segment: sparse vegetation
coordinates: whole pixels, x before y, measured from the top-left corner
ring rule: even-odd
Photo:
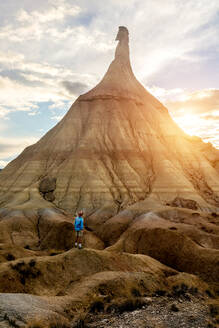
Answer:
[[[214,296],[210,290],[208,288],[205,292],[209,297],[214,298]]]
[[[7,261],[11,261],[15,260],[15,258],[13,254],[9,253],[6,255],[6,257]]]
[[[77,316],[77,319],[75,321],[75,323],[74,323],[72,328],[87,328],[88,318],[88,313],[85,309],[85,311],[81,311]]]
[[[23,267],[25,265],[24,261],[19,261],[21,262],[17,262],[16,264],[11,264],[11,268],[17,271],[20,271],[21,267]]]
[[[156,290],[154,295],[157,296],[165,296],[166,295],[166,291],[164,290]]]
[[[134,287],[131,291],[131,294],[135,297],[140,297],[141,295],[140,291],[135,288]]]
[[[190,298],[189,294],[196,295],[198,294],[198,290],[197,287],[191,287],[189,288],[186,284],[182,283],[181,285],[174,285],[172,288],[172,296],[177,297],[182,297],[188,300],[190,300]]]
[[[14,328],[18,328],[21,327],[17,324],[15,319],[10,318],[10,316],[5,313],[4,316],[4,321],[7,321],[10,325],[10,326]]]
[[[139,308],[142,308],[146,303],[145,299],[144,298],[140,298],[132,297],[131,298],[127,298],[117,299],[113,301],[108,305],[106,307],[105,311],[108,313],[114,312],[117,313],[121,313],[126,312],[133,311]]]
[[[34,267],[36,263],[37,262],[33,259],[31,259],[29,263],[30,268],[31,267]]]
[[[100,295],[104,295],[105,296],[110,294],[111,296],[112,294],[112,292],[107,285],[108,284],[100,284],[98,288],[98,293],[99,291]]]
[[[103,301],[99,300],[97,300],[93,302],[90,307],[89,312],[94,313],[103,312],[104,310],[104,305]]]
[[[28,323],[28,324],[27,328],[69,328],[71,327],[70,324],[68,324],[66,319],[59,318],[59,319],[52,320],[51,322],[45,321],[46,320],[35,319]]]
[[[170,308],[170,310],[174,312],[178,312],[179,310],[179,308],[175,305],[177,304],[172,304]]]
[[[35,266],[36,263],[34,259],[33,259],[27,264],[23,261],[11,265],[11,268],[16,271],[20,274],[20,280],[21,284],[25,285],[26,281],[26,279],[31,278],[37,278],[41,273],[37,268],[36,270]]]
[[[208,323],[207,328],[218,328],[216,326],[211,323]]]
[[[210,313],[212,317],[216,317],[219,313],[219,304],[218,306],[214,304],[210,304],[210,308],[209,306],[210,310]]]

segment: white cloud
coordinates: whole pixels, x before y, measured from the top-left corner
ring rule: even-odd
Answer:
[[[38,138],[34,137],[13,137],[15,138],[7,137],[0,137],[0,159],[1,161],[5,161],[5,159],[19,154],[23,149],[32,144],[38,141]]]
[[[73,17],[78,15],[81,11],[80,7],[69,3],[68,1],[63,0],[59,0],[55,1],[53,0],[51,1],[45,1],[45,7],[41,11],[37,10],[30,11],[30,12],[24,9],[21,3],[21,8],[15,15],[16,19],[7,25],[3,27],[0,31],[0,39],[4,39],[6,37],[13,42],[19,42],[36,39],[37,41],[45,37],[43,36],[50,34],[54,34],[54,30],[59,30],[55,28],[58,22],[62,22],[68,17]]]
[[[108,0],[106,4],[96,0],[90,2],[85,0],[72,2],[68,1],[50,1],[46,0],[39,10],[28,10],[23,6],[15,15],[18,20],[11,21],[0,30],[0,39],[2,37],[2,44],[4,49],[4,40],[7,40],[7,48],[11,50],[17,49],[21,51],[13,58],[9,57],[10,64],[7,60],[8,51],[4,60],[4,66],[8,67],[12,64],[14,69],[19,69],[29,73],[25,77],[31,81],[43,82],[39,74],[49,74],[50,78],[60,76],[60,74],[71,75],[72,71],[80,76],[77,81],[85,80],[82,74],[88,74],[92,83],[101,78],[114,53],[115,44],[114,39],[118,25],[125,24],[130,28],[130,41],[136,74],[141,81],[150,83],[150,76],[154,74],[174,60],[187,61],[201,61],[197,53],[200,48],[205,49],[213,44],[216,46],[218,42],[218,34],[217,27],[208,23],[214,18],[219,7],[218,1],[213,0],[206,6],[203,1],[189,0],[181,5],[178,1],[166,0],[165,3],[161,0],[151,2],[131,1],[127,4],[123,1]],[[85,16],[85,22],[81,23],[79,18]],[[90,23],[86,25],[86,19],[91,19]],[[21,42],[22,48],[15,42]],[[70,16],[72,20],[65,20]],[[196,53],[192,54],[195,49]]]
[[[185,90],[181,88],[167,89],[156,86],[149,87],[148,85],[147,90],[162,102],[165,102],[169,100],[173,101],[174,100],[181,100],[185,98],[186,91]]]
[[[34,116],[38,114],[38,112],[29,112],[28,115],[30,116]]]
[[[9,78],[5,77],[0,77],[0,86],[1,90],[0,97],[0,115],[1,117],[5,117],[10,113],[14,111],[30,111],[35,108],[38,107],[34,102],[38,102],[38,99],[43,99],[43,95],[41,94],[41,90],[40,90],[36,88],[35,94],[33,94],[32,89],[27,87],[20,84],[16,81],[10,80]]]
[[[70,107],[72,102],[71,101],[65,102],[61,100],[56,101],[58,102],[53,102],[53,104],[49,106],[49,109],[56,109],[54,110],[59,109],[65,109],[66,107],[68,108]]]
[[[11,109],[5,108],[1,106],[0,107],[0,119],[8,119],[8,114],[11,112],[13,111]]]
[[[21,9],[17,15],[17,19],[19,22],[31,24],[44,24],[53,21],[57,21],[61,20],[61,21],[67,16],[74,16],[80,13],[80,8],[77,6],[72,6],[68,3],[65,1],[50,1],[51,6],[49,10],[45,10],[41,12],[36,10],[29,13],[25,10]]]
[[[8,161],[6,161],[0,160],[0,169],[5,167],[8,163]]]
[[[28,52],[31,46],[38,51],[43,47],[48,47],[48,57],[63,60],[68,56],[72,56],[72,62],[84,60],[84,55],[80,52],[85,50],[88,58],[93,53],[97,54],[113,52],[114,44],[113,40],[118,25],[125,24],[130,28],[130,36],[135,55],[137,71],[141,79],[147,78],[174,59],[186,61],[200,59],[197,54],[191,55],[191,51],[207,47],[213,44],[217,45],[218,35],[217,28],[209,24],[216,14],[219,7],[218,1],[212,0],[207,7],[203,1],[189,0],[181,5],[178,1],[166,0],[165,3],[161,0],[151,2],[131,1],[127,4],[123,1],[108,0],[104,5],[101,1],[77,1],[73,3],[67,1],[45,1],[45,5],[39,10],[28,11],[24,7],[14,16],[19,19],[9,23],[0,30],[0,37],[9,41],[23,42]],[[93,73],[100,74],[103,61],[101,57],[97,63],[89,63],[90,69],[94,68]],[[80,18],[85,16],[88,20],[95,16],[88,24],[80,22]],[[65,19],[69,16],[73,17],[71,21]],[[78,21],[74,20],[77,15]],[[86,70],[89,65],[85,65]]]
[[[16,68],[16,65],[14,68],[14,64],[21,62],[24,60],[24,55],[22,54],[10,52],[0,52],[0,63],[5,65],[6,67],[10,67],[12,69]]]
[[[70,74],[71,76],[72,72],[71,70],[64,67],[62,67],[58,65],[50,65],[47,63],[39,63],[28,61],[23,54],[19,54],[10,51],[6,53],[0,51],[0,64],[2,64],[5,70],[6,69],[17,70],[39,74],[47,74],[51,77],[54,77],[59,75],[60,74],[65,76]],[[26,77],[31,81],[33,81],[35,76],[29,73],[29,77],[27,73],[25,77]]]
[[[8,126],[8,122],[6,120],[2,120],[1,118],[0,123],[0,131],[1,133],[7,130]],[[0,114],[1,112],[1,107],[0,109]]]
[[[50,118],[56,121],[60,121],[63,117],[65,115],[55,115]]]
[[[54,102],[59,101],[57,102],[63,101],[70,98],[67,92],[65,93],[64,88],[60,90],[58,89],[56,84],[52,85],[47,84],[45,89],[44,85],[36,86],[30,86],[22,84],[16,81],[10,79],[6,77],[0,77],[0,86],[1,90],[0,97],[0,118],[7,118],[11,112],[19,111],[23,111],[32,112],[32,115],[36,112],[35,110],[39,107],[39,103],[43,102],[47,102],[51,101]]]
[[[56,65],[52,66],[47,63],[36,63],[27,61],[24,56],[11,52],[6,53],[0,52],[0,62],[6,70],[16,72],[19,77],[11,78],[0,75],[0,87],[2,92],[0,94],[0,117],[7,118],[9,113],[16,111],[31,111],[38,108],[38,103],[43,102],[53,102],[52,108],[65,108],[71,104],[79,94],[80,90],[79,86],[83,86],[84,84],[76,81],[83,79],[88,85],[92,85],[94,83],[92,75],[86,74],[80,74],[72,72],[70,69],[60,65]],[[67,82],[71,85],[75,86],[75,94],[69,92],[69,91],[63,83],[63,81]]]
[[[219,110],[219,90],[210,88],[210,89],[197,90],[192,92],[189,92],[188,90],[181,94],[181,95],[182,96],[177,99],[169,99],[166,103],[169,109],[177,115],[177,114],[181,112],[190,110],[193,114],[197,113],[198,114],[212,115],[213,112],[215,117],[215,113]]]

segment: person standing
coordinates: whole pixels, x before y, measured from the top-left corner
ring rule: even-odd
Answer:
[[[83,212],[81,210],[76,217],[75,220],[74,224],[75,232],[75,236],[76,238],[75,243],[75,247],[81,249],[82,247],[83,230],[84,226]]]

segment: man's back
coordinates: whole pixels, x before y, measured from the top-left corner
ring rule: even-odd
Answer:
[[[76,231],[84,230],[83,229],[83,217],[77,216],[75,219],[75,224],[74,222],[75,230]]]

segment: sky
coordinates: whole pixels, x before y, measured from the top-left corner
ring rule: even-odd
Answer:
[[[219,0],[128,0],[50,0],[8,0],[0,2],[0,168],[5,166],[27,146],[36,142],[61,119],[78,96],[95,86],[105,73],[113,58],[116,45],[115,38],[119,26],[123,25],[129,28],[131,60],[134,72],[138,80],[169,109],[170,114],[186,133],[199,136],[206,142],[210,142],[219,149],[219,4]]]

